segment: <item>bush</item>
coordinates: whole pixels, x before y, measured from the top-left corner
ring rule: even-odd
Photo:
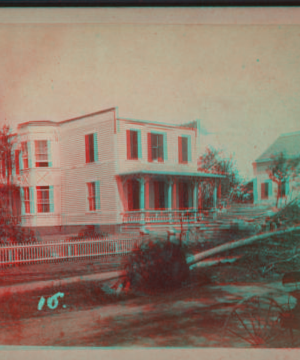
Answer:
[[[156,239],[156,240],[143,243],[139,246],[137,246],[129,256],[125,265],[126,275],[126,281],[133,290],[137,290],[154,292],[173,289],[181,287],[184,282],[188,280],[189,276],[189,267],[186,261],[186,256],[184,248],[177,244],[161,239]]]

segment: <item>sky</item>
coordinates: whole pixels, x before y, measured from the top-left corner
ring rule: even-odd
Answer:
[[[156,121],[179,124],[200,118],[202,129],[200,139],[202,152],[209,145],[224,149],[228,155],[233,153],[241,176],[252,179],[252,162],[282,133],[300,131],[300,26],[206,25],[61,24],[0,24],[0,122],[9,123],[14,129],[18,123],[33,120],[48,120],[59,121],[116,106],[120,117]]]

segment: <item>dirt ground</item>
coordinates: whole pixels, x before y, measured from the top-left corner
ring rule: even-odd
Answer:
[[[107,303],[107,297],[95,299],[92,307],[86,289],[81,289],[82,294],[80,304],[74,304],[71,290],[69,295],[60,300],[60,307],[53,310],[38,313],[36,299],[30,311],[24,319],[2,320],[0,335],[0,344],[6,345],[63,346],[126,347],[222,347],[227,345],[239,347],[244,345],[239,339],[231,338],[226,344],[222,336],[222,330],[225,322],[233,306],[243,299],[256,294],[273,297],[282,303],[287,302],[287,296],[282,291],[281,283],[275,283],[220,285],[212,285],[201,287],[195,284],[168,294],[120,299],[114,303]],[[42,295],[53,294],[57,289],[48,292]]]

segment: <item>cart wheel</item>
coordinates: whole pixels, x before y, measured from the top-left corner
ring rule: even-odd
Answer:
[[[240,346],[267,347],[281,347],[281,344],[286,347],[290,344],[291,336],[290,329],[285,329],[281,327],[280,321],[280,317],[282,313],[282,308],[275,300],[271,298],[255,296],[244,300],[234,307],[225,323],[223,330],[223,339],[224,343],[234,341],[236,346]]]

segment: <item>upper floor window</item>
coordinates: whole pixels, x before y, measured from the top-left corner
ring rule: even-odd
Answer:
[[[148,136],[148,160],[150,161],[154,161],[163,162],[164,160],[164,136],[163,134],[149,133]]]
[[[53,186],[38,186],[36,187],[37,193],[37,212],[40,213],[45,213],[54,212],[54,201]]]
[[[49,167],[49,156],[48,141],[46,140],[39,140],[35,141],[35,149],[36,167]]]
[[[85,147],[86,159],[86,163],[91,163],[97,161],[98,161],[98,148],[97,137],[97,133],[95,133],[91,134],[85,135]]]
[[[28,142],[23,142],[21,143],[22,155],[23,169],[28,169],[29,165],[28,154]]]
[[[100,185],[99,181],[95,181],[97,182],[91,182],[87,183],[88,197],[88,207],[89,211],[93,211],[100,210]]]
[[[190,136],[179,136],[178,139],[178,159],[179,163],[183,163],[181,164],[187,163],[191,161],[191,141]]]
[[[127,130],[127,159],[136,160],[141,157],[141,147],[140,131],[134,130]]]

